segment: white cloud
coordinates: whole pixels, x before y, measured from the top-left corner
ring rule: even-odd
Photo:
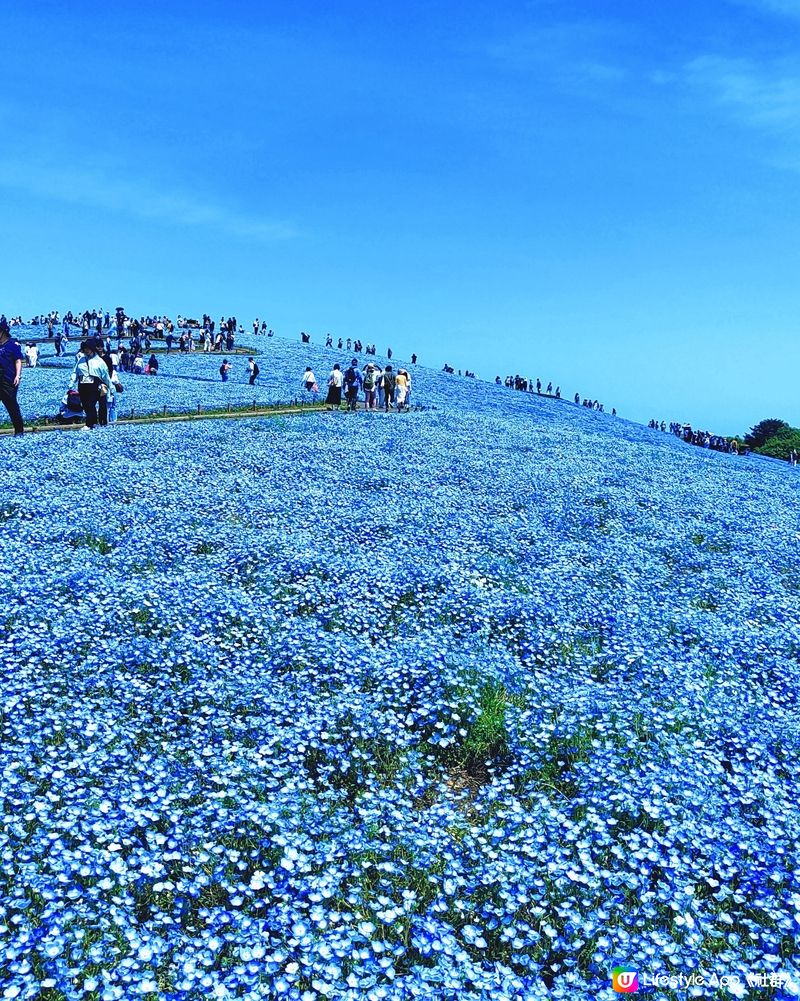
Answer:
[[[753,8],[767,13],[785,17],[797,18],[800,19],[800,0],[733,0],[737,5]]]
[[[694,60],[686,66],[686,78],[689,84],[716,104],[727,109],[732,116],[746,125],[779,134],[791,134],[800,124],[800,66],[785,61],[766,64],[746,59],[706,56]]]
[[[487,44],[486,51],[489,57],[498,64],[519,72],[541,72],[560,86],[590,90],[598,85],[621,82],[628,76],[628,72],[617,57],[616,48],[627,40],[627,33],[615,22],[587,21],[563,22],[530,28],[507,38]]]
[[[286,223],[251,216],[180,193],[159,190],[144,181],[113,177],[108,171],[35,164],[12,160],[0,161],[0,186],[24,192],[35,197],[98,208],[139,218],[156,220],[177,226],[200,227],[215,230],[218,234],[263,242],[286,240],[297,235],[296,228]]]

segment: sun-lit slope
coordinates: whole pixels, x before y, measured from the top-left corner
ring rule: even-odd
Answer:
[[[23,997],[63,997],[96,984],[101,997],[478,998],[611,998],[610,967],[625,961],[643,970],[794,971],[798,925],[798,698],[800,488],[790,469],[707,452],[611,417],[422,369],[415,373],[415,399],[438,410],[386,417],[381,414],[132,428],[1,442],[3,530],[0,641],[3,767],[0,890],[8,949],[0,977]],[[310,363],[321,379],[333,355],[276,340],[266,351],[264,373],[286,387]]]

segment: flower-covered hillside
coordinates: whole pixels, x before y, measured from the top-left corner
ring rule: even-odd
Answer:
[[[239,348],[253,351],[261,372],[255,387],[248,386],[247,355],[194,352],[190,354],[158,350],[159,374],[155,377],[119,373],[125,389],[119,400],[120,415],[126,416],[132,411],[138,415],[160,412],[165,405],[172,412],[223,408],[227,405],[246,406],[254,401],[266,404],[306,398],[303,387],[305,366],[313,367],[324,397],[328,374],[336,362],[344,369],[354,355],[349,352],[293,342],[279,337],[271,338],[240,335]],[[516,411],[525,402],[523,413],[535,402],[532,397],[484,382],[439,372],[395,358],[392,362],[395,369],[404,365],[412,374],[412,400],[420,405],[504,413],[510,408]],[[79,344],[72,340],[67,357],[55,358],[53,347],[45,342],[41,349],[42,365],[24,371],[20,399],[23,412],[29,420],[55,414],[70,378]],[[229,382],[222,384],[218,370],[222,359],[227,357],[233,366]],[[538,411],[540,419],[551,420],[556,402],[539,400],[545,408]],[[362,366],[372,359],[362,355],[356,356]],[[374,359],[382,366],[388,362],[384,356]],[[562,401],[560,406],[567,411],[572,405]],[[17,335],[24,343],[26,330]]]
[[[2,988],[8,998],[494,999],[613,998],[609,970],[622,961],[650,971],[776,972],[790,983],[758,995],[784,997],[797,973],[800,758],[798,738],[800,486],[789,471],[692,448],[601,414],[422,371],[414,389],[439,411],[174,425],[2,440],[2,517],[0,919]],[[285,372],[303,361],[300,346],[286,345]]]

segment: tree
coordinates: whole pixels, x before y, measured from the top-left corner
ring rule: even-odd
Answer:
[[[800,453],[800,429],[784,427],[766,441],[757,451],[761,454],[788,461],[790,452]]]
[[[745,435],[745,443],[753,449],[757,449],[764,445],[767,440],[773,437],[782,430],[790,428],[786,421],[774,418],[764,419],[752,428],[749,433]]]

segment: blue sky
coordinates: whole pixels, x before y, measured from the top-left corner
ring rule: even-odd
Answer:
[[[712,2],[520,2],[288,4],[167,0],[107,3],[31,1],[0,6],[5,88],[0,95],[0,205],[5,241],[0,310],[28,315],[51,308],[124,305],[132,312],[234,313],[248,325],[257,314],[282,335],[353,336],[438,367],[447,362],[488,378],[518,372],[600,400],[634,420],[677,419],[731,434],[771,415],[800,426],[798,319],[800,315],[800,0],[719,0]]]

